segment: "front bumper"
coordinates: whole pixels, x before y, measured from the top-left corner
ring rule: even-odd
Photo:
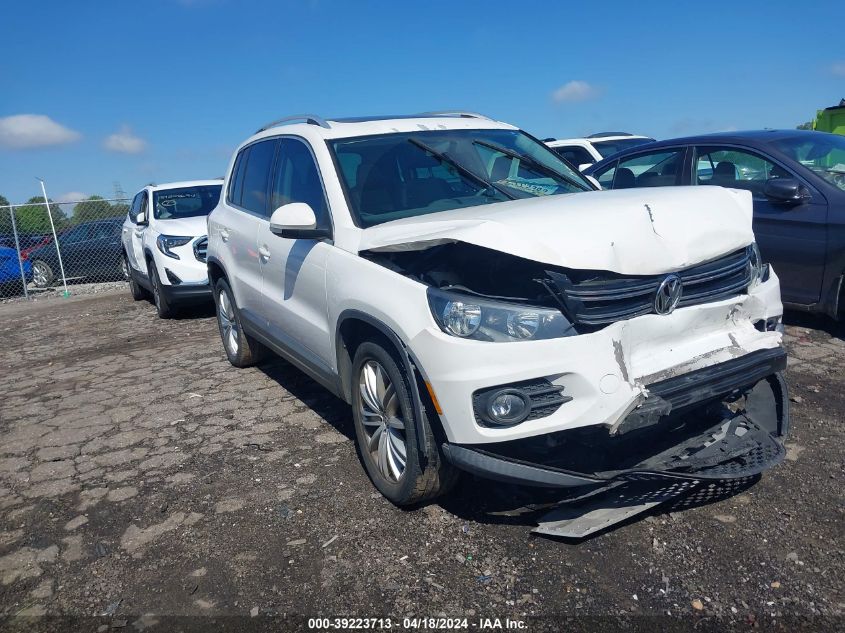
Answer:
[[[481,445],[443,444],[444,454],[454,466],[477,475],[514,484],[557,488],[580,487],[604,487],[614,482],[671,479],[703,481],[752,477],[783,460],[785,453],[782,440],[788,432],[789,414],[786,386],[780,374],[786,366],[786,354],[781,348],[762,351],[649,385],[649,397],[616,426],[575,429],[540,437]]]
[[[169,303],[182,305],[203,303],[211,301],[213,296],[211,287],[209,283],[199,284],[187,284],[183,283],[178,285],[168,284],[161,284],[160,289]]]
[[[435,394],[442,411],[440,417],[448,444],[462,446],[491,444],[544,436],[562,431],[589,427],[614,428],[647,399],[650,385],[761,351],[780,349],[782,334],[761,328],[760,324],[782,314],[779,282],[773,271],[768,280],[747,294],[716,302],[677,309],[671,315],[646,315],[614,323],[597,332],[558,339],[512,343],[491,343],[454,338],[433,327],[422,330],[408,344],[414,361]],[[568,401],[551,414],[529,419],[514,426],[500,428],[478,424],[473,405],[473,394],[489,388],[542,378],[561,390]]]

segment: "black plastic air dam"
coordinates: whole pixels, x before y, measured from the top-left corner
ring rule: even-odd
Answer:
[[[782,461],[786,454],[782,441],[788,432],[789,420],[787,388],[779,370],[785,362],[785,354],[767,350],[758,356],[757,370],[767,364],[777,370],[760,379],[746,357],[722,363],[718,370],[709,372],[705,380],[687,380],[686,389],[674,390],[668,400],[656,395],[666,406],[656,407],[657,413],[644,421],[636,409],[632,414],[639,417],[625,433],[614,434],[603,424],[508,442],[479,445],[444,444],[445,456],[457,467],[483,477],[523,485],[558,488],[601,487],[620,481],[673,479],[714,480],[752,477]],[[742,365],[745,369],[743,376],[756,380],[753,384],[727,384],[721,379]],[[672,401],[684,404],[672,409]],[[719,385],[720,393],[714,392],[714,385]]]

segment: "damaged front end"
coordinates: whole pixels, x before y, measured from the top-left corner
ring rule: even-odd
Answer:
[[[537,533],[579,539],[696,491],[704,499],[717,496],[720,489],[742,485],[783,460],[786,453],[783,443],[789,428],[788,390],[781,374],[786,364],[786,356],[781,347],[760,352],[650,385],[646,399],[615,426],[595,425],[523,439],[480,446],[447,444],[443,448],[448,459],[461,469],[487,478],[521,485],[576,489],[581,495],[563,500],[556,509],[540,519]]]
[[[580,538],[680,495],[721,482],[745,482],[783,460],[789,423],[787,390],[782,376],[787,357],[781,345],[779,283],[773,271],[763,264],[753,238],[694,256],[695,239],[662,240],[654,251],[615,250],[623,241],[609,243],[618,260],[605,257],[606,269],[579,266],[595,240],[577,244],[570,235],[567,250],[533,255],[526,242],[505,251],[493,247],[503,223],[487,223],[472,234],[468,228],[431,231],[423,241],[373,240],[360,256],[424,286],[437,329],[422,327],[411,339],[411,348],[430,393],[438,399],[445,438],[442,447],[445,458],[464,471],[512,484],[568,490],[569,499],[537,528],[539,532]],[[661,268],[660,255],[672,262]]]

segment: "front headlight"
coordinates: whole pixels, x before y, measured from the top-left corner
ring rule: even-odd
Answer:
[[[182,246],[188,243],[194,238],[190,236],[159,235],[156,241],[157,247],[164,255],[176,259],[180,259],[179,255],[169,250],[172,248]]]
[[[503,342],[549,339],[577,335],[577,331],[559,310],[487,300],[476,296],[445,291],[431,287],[428,290],[428,300],[433,317],[443,331],[454,336],[484,341]]]
[[[750,280],[748,288],[750,290],[759,285],[763,280],[766,266],[763,262],[761,254],[756,242],[753,242],[748,248]]]

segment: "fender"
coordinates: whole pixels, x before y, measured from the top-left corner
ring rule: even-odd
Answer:
[[[351,319],[362,321],[373,327],[386,337],[396,350],[402,363],[406,373],[409,377],[409,384],[414,412],[417,421],[422,419],[423,409],[416,376],[424,376],[418,361],[412,357],[406,345],[398,335],[388,326],[369,314],[353,309],[346,309],[339,315],[336,326],[335,341],[338,372],[339,378],[343,381],[342,371],[341,352],[343,345],[341,337],[341,328],[344,322]],[[429,461],[430,457],[422,425],[416,424],[416,431],[417,444],[424,459]],[[344,398],[351,403],[351,380],[348,388],[342,386]]]
[[[213,264],[221,269],[225,278],[229,280],[229,276],[225,266],[224,266],[222,261],[215,256],[208,256],[206,261],[207,265]],[[210,274],[209,277],[210,280]]]

